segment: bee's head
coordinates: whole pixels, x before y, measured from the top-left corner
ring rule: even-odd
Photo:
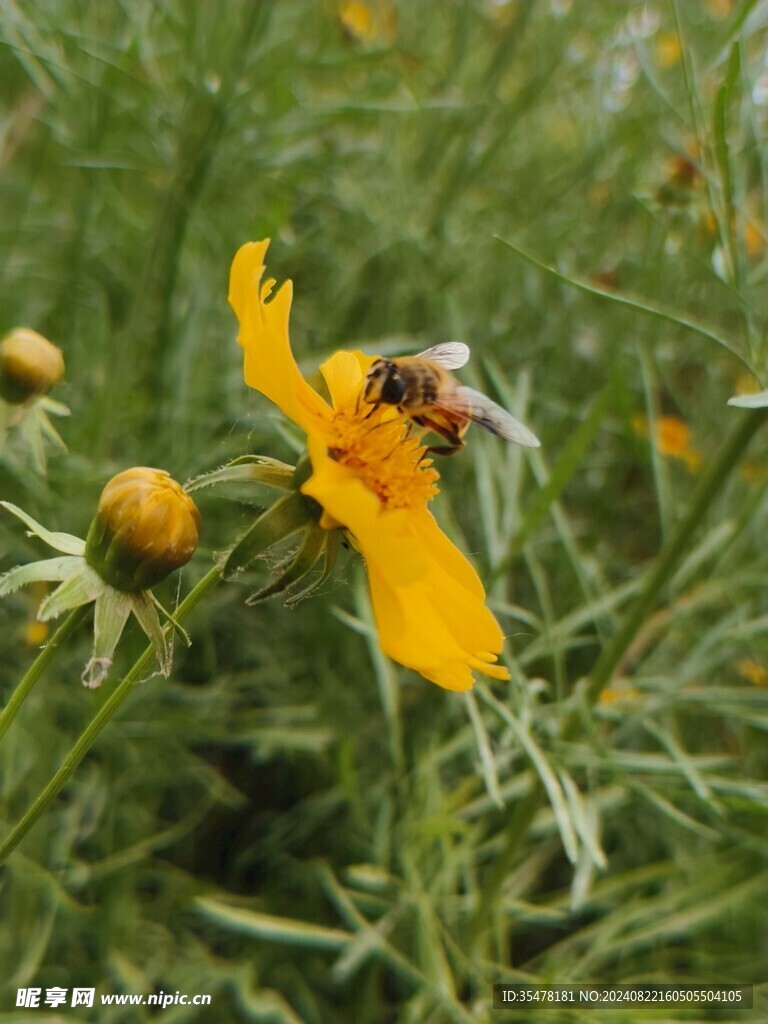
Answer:
[[[383,359],[377,359],[371,366],[367,375],[364,390],[364,401],[374,404],[400,405],[405,395],[405,383],[395,364]]]

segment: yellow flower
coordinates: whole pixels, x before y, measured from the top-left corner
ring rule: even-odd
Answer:
[[[730,15],[732,8],[732,0],[707,0],[706,7],[708,14],[715,20],[724,20]]]
[[[132,591],[148,589],[188,562],[196,550],[200,523],[200,515],[193,501],[166,471],[145,467],[134,467],[113,477],[103,489],[87,538],[85,555],[87,562],[112,586],[121,591]]]
[[[653,441],[660,454],[683,461],[691,472],[696,472],[701,468],[702,457],[699,451],[692,445],[690,426],[677,416],[669,415],[662,415],[654,423]],[[650,437],[650,432],[647,417],[643,414],[635,414],[632,418],[632,428],[639,437]]]
[[[764,229],[757,220],[747,219],[744,226],[744,243],[746,255],[749,259],[756,260],[760,258],[765,251],[766,245],[766,238]]]
[[[680,38],[678,34],[674,32],[667,32],[659,35],[656,46],[656,58],[659,65],[663,68],[671,67],[679,61],[682,54],[682,48]]]
[[[374,5],[367,4],[359,0],[345,0],[338,7],[338,17],[344,31],[353,39],[365,45],[372,45],[378,43],[390,43],[394,40],[397,29],[396,13],[392,4],[380,1]]]
[[[341,526],[346,529],[365,560],[381,647],[386,654],[448,690],[468,690],[473,684],[472,669],[499,679],[509,678],[506,669],[496,664],[504,640],[500,627],[485,605],[483,585],[467,560],[441,531],[426,505],[437,492],[438,476],[417,437],[410,436],[405,418],[392,406],[373,408],[360,400],[364,378],[373,358],[356,351],[338,351],[320,367],[332,401],[330,405],[304,380],[291,351],[288,331],[293,285],[287,280],[271,299],[275,280],[262,281],[268,240],[241,246],[232,265],[229,300],[240,322],[238,340],[244,350],[244,373],[247,384],[264,394],[307,433],[312,473],[300,489],[322,506],[321,526],[328,530]]]
[[[768,670],[757,662],[752,659],[746,658],[736,660],[735,667],[739,675],[747,681],[757,686],[766,686],[768,683]]]
[[[0,397],[12,405],[25,403],[30,399],[46,394],[64,375],[64,362],[61,350],[38,333],[28,328],[17,327],[0,342]]]
[[[601,691],[598,701],[601,706],[607,706],[616,703],[638,701],[642,696],[642,692],[636,687],[620,682],[621,683],[606,687]]]
[[[59,556],[20,565],[0,576],[0,598],[24,586],[55,582],[60,584],[40,602],[36,615],[42,625],[66,612],[94,602],[94,646],[82,678],[85,686],[98,687],[106,676],[129,614],[133,613],[153,646],[161,674],[167,676],[171,670],[172,646],[158,617],[158,610],[184,635],[179,626],[148,588],[188,561],[196,548],[200,518],[196,506],[180,486],[165,471],[137,466],[114,477],[104,489],[86,541],[69,533],[49,531],[20,508],[2,500],[0,506],[21,520],[31,533],[59,552]]]
[[[768,474],[768,469],[764,463],[758,459],[742,459],[739,465],[739,475],[745,482],[759,484],[764,483]]]

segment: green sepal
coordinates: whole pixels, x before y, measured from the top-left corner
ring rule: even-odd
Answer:
[[[46,412],[42,407],[41,401],[38,401],[34,414],[38,422],[41,432],[54,445],[66,453],[67,449],[66,444],[52,423]]]
[[[36,582],[60,582],[67,579],[82,568],[83,562],[82,558],[78,556],[65,555],[54,558],[42,560],[13,568],[0,577],[0,597],[5,596],[26,585]]]
[[[82,683],[89,688],[95,688],[101,685],[111,666],[114,652],[122,634],[127,619],[132,609],[131,596],[105,585],[101,593],[96,600],[94,620],[94,645],[92,655],[82,675]]]
[[[300,490],[304,483],[309,479],[313,472],[313,468],[311,460],[308,453],[305,453],[299,460],[295,468],[291,485],[295,490]]]
[[[151,599],[154,606],[164,617],[172,627],[178,637],[179,637],[186,647],[191,647],[192,641],[189,633],[180,623],[162,604],[157,598],[151,590],[146,592]]]
[[[32,534],[40,538],[51,547],[67,555],[83,555],[85,551],[85,542],[80,538],[66,533],[49,531],[16,505],[6,501],[0,501],[0,505],[17,517],[27,526]]]
[[[47,394],[40,397],[37,401],[38,406],[47,413],[57,416],[71,416],[71,410],[63,403],[51,398]]]
[[[303,528],[315,524],[318,517],[315,506],[319,508],[316,502],[297,491],[291,491],[259,516],[244,536],[240,539],[227,556],[221,570],[224,578],[230,578],[246,569],[258,556],[278,542],[293,535]]]
[[[218,469],[195,477],[186,483],[184,489],[188,493],[208,487],[229,483],[253,483],[288,491],[293,488],[294,467],[275,459],[254,455],[246,455],[238,458]]]
[[[330,531],[326,531],[325,554],[323,568],[319,576],[311,581],[310,585],[287,598],[285,602],[286,606],[293,607],[308,597],[328,579],[335,565],[338,553],[342,530],[335,529]]]
[[[246,605],[251,605],[287,590],[298,582],[313,568],[325,547],[329,532],[318,526],[310,526],[306,530],[297,553],[283,573],[274,582],[250,595],[246,601]]]
[[[95,571],[83,563],[79,572],[71,575],[61,583],[55,591],[43,600],[39,607],[37,614],[38,619],[43,622],[57,617],[64,612],[68,611],[97,599],[106,587],[104,582]]]
[[[153,646],[160,669],[160,674],[165,677],[169,677],[172,666],[172,637],[167,636],[158,616],[156,604],[151,593],[147,591],[131,594],[130,599],[133,612],[141,627]]]

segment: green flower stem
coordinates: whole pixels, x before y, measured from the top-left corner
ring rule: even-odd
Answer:
[[[694,490],[688,510],[662,549],[655,566],[623,624],[598,659],[583,694],[583,707],[590,707],[594,704],[631,644],[655,603],[660,592],[677,568],[697,528],[709,509],[715,495],[728,478],[755,433],[768,417],[768,409],[758,409],[742,415],[714,459],[710,462]],[[577,712],[568,718],[564,724],[562,738],[566,739],[578,732],[581,715]]]
[[[56,772],[0,847],[0,863],[3,863],[40,817],[53,799],[61,790],[130,692],[136,682],[147,670],[155,655],[153,645],[148,646],[84,730]],[[214,588],[221,578],[219,567],[214,567],[193,589],[178,608],[175,618],[180,621]]]
[[[49,663],[52,661],[58,651],[75,631],[84,619],[89,609],[87,605],[75,609],[67,616],[47,643],[42,649],[18,684],[7,704],[0,714],[0,740],[5,735],[25,700]]]

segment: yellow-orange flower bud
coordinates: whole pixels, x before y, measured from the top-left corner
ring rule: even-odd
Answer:
[[[97,511],[88,533],[85,556],[87,561],[107,583],[119,590],[128,591],[148,589],[188,562],[197,547],[200,523],[200,515],[193,501],[166,471],[147,467],[134,467],[115,476],[102,491]]]
[[[38,333],[28,328],[16,327],[0,343],[0,397],[10,404],[21,404],[32,398],[46,394],[64,375],[64,362],[61,350]]]

